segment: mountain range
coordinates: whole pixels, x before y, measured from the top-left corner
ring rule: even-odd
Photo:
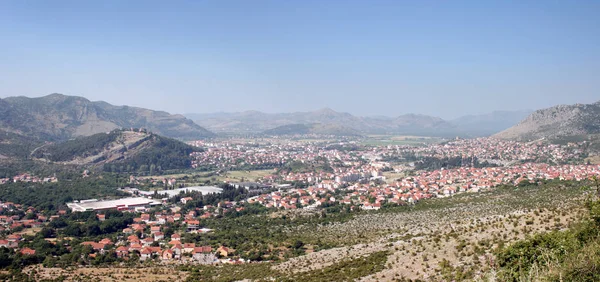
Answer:
[[[335,135],[378,134],[396,134],[434,136],[460,136],[471,137],[492,135],[515,124],[526,116],[531,111],[514,111],[494,112],[489,114],[465,116],[454,120],[447,121],[437,117],[415,114],[406,114],[395,117],[377,116],[369,116],[365,117],[355,116],[348,113],[338,112],[328,108],[309,112],[277,113],[273,114],[254,111],[249,111],[233,113],[189,114],[184,115],[200,125],[216,133],[236,133],[251,134],[262,133],[271,135],[315,133]]]
[[[525,141],[545,138],[550,139],[555,139],[570,136],[582,136],[600,133],[600,101],[592,104],[559,105],[549,108],[536,111],[514,126],[492,136],[498,138]]]

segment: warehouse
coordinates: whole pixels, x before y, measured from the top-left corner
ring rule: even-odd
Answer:
[[[70,203],[67,203],[67,205],[73,212],[94,211],[99,211],[104,210],[115,209],[123,211],[128,210],[133,211],[137,211],[144,210],[153,206],[159,205],[162,203],[158,201],[141,197],[132,197],[130,198],[125,198],[114,200],[99,201],[97,200],[88,200]]]

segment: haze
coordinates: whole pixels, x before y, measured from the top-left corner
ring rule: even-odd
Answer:
[[[419,113],[448,118],[497,110],[537,109],[559,104],[588,103],[600,100],[600,35],[600,2],[596,1],[438,1],[96,1],[0,1],[0,96],[41,96],[56,92],[121,105],[137,106],[177,113],[228,112],[251,110],[270,112],[307,111],[325,107],[354,114],[395,116],[406,113]]]

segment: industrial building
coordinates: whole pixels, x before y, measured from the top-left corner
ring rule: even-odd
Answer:
[[[103,210],[116,209],[122,211],[130,210],[131,211],[139,211],[144,210],[153,206],[160,205],[162,202],[155,200],[142,197],[132,197],[130,198],[125,198],[114,200],[99,201],[94,199],[90,200],[83,200],[78,202],[68,203],[67,202],[67,206],[74,212],[93,211],[99,211]]]

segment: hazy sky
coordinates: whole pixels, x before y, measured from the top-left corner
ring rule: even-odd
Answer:
[[[536,109],[559,104],[586,103],[600,100],[600,1],[361,1],[284,1],[130,1],[21,1],[1,0],[0,5],[0,97],[21,95],[40,96],[55,92],[123,105],[138,106],[178,113],[256,110],[271,112],[306,111],[326,107],[361,115],[398,115],[406,113],[420,113],[450,118],[469,113],[483,113],[495,110]]]

